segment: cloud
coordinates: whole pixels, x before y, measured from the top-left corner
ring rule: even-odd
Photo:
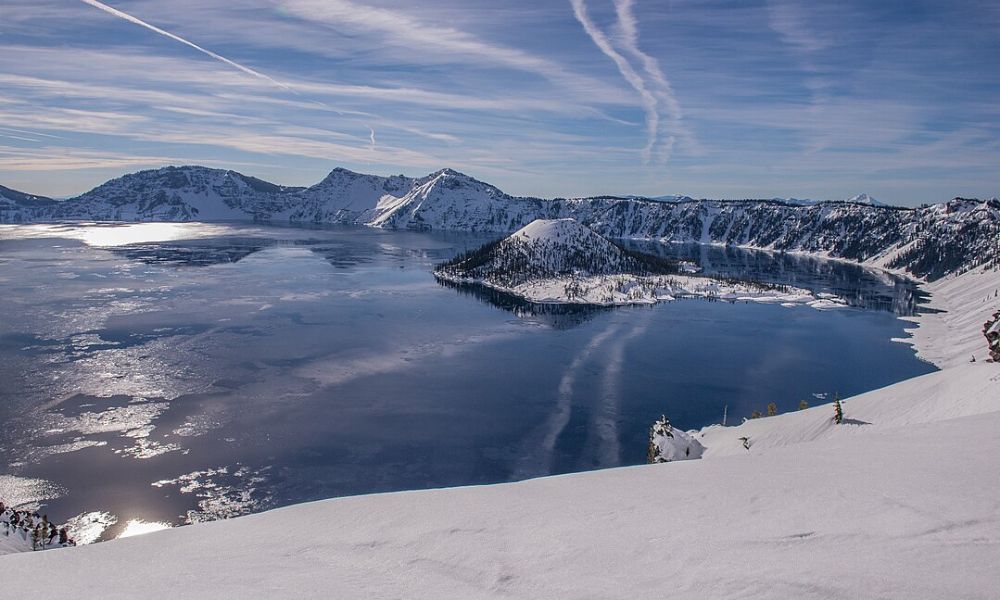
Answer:
[[[578,92],[592,92],[607,88],[600,82],[572,73],[556,62],[529,53],[517,48],[486,41],[468,32],[452,27],[443,27],[426,22],[401,11],[368,6],[345,0],[281,0],[279,5],[284,13],[314,23],[320,23],[336,30],[360,30],[382,34],[379,40],[382,45],[402,45],[419,51],[419,56],[425,56],[429,53],[439,53],[446,62],[475,64],[480,68],[487,66],[498,66],[534,74]]]
[[[778,34],[784,42],[806,53],[816,52],[827,48],[831,42],[823,36],[819,35],[809,27],[807,16],[797,4],[784,0],[768,0],[767,5],[768,23],[770,28]]]

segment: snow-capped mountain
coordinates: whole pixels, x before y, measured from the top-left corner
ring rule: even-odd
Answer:
[[[0,222],[71,219],[145,221],[244,220],[358,224],[392,229],[449,230],[511,233],[538,219],[573,218],[605,237],[663,240],[672,242],[725,244],[779,251],[807,252],[898,270],[930,280],[977,265],[1000,265],[1000,200],[955,199],[946,203],[913,209],[885,206],[862,194],[847,201],[802,204],[779,200],[694,200],[680,197],[672,201],[610,196],[546,199],[511,196],[491,185],[447,168],[420,178],[366,175],[336,168],[321,182],[308,188],[283,187],[231,171],[188,166],[138,172],[110,181],[74,199],[48,203],[7,198],[0,212]]]
[[[296,203],[290,201],[301,188],[286,188],[232,171],[186,166],[138,172],[112,180],[84,194],[38,211],[38,219],[77,219],[123,221],[197,221],[239,220],[248,218],[267,219],[289,212]]]
[[[505,238],[460,256],[440,266],[436,271],[437,275],[458,279],[477,280],[499,287],[513,287],[527,281],[568,275],[581,276],[616,274],[634,274],[639,275],[676,272],[676,265],[663,260],[626,250],[571,218],[550,220],[536,220]]]
[[[17,223],[32,220],[36,211],[50,207],[56,203],[54,199],[29,194],[8,188],[0,185],[0,223]]]
[[[883,205],[883,203],[866,193],[861,193],[845,200],[845,202],[852,203],[862,204],[877,205]]]

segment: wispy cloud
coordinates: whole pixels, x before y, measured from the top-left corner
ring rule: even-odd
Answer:
[[[807,18],[800,5],[788,0],[769,0],[767,3],[768,23],[771,29],[777,33],[784,42],[804,52],[815,52],[825,49],[830,45],[830,41],[823,35],[817,33],[810,26]]]
[[[462,169],[514,193],[546,196],[604,193],[842,197],[865,190],[888,200],[931,201],[956,195],[995,195],[1000,146],[995,93],[1000,81],[994,65],[996,9],[986,0],[926,4],[920,12],[871,0],[835,7],[798,0],[766,0],[762,3],[616,0],[554,2],[511,0],[485,8],[451,0],[428,0],[418,6],[404,0],[123,0],[0,0],[0,182],[44,194],[72,193],[133,168],[173,162],[249,165],[251,175],[290,184],[313,184],[334,166],[384,173],[422,174],[446,165]]]
[[[369,6],[347,0],[280,0],[279,5],[286,14],[341,30],[359,29],[382,34],[381,43],[390,45],[401,44],[416,50],[422,55],[429,53],[441,53],[450,62],[475,62],[481,67],[503,67],[529,72],[579,91],[593,91],[605,87],[598,82],[571,72],[555,61],[537,56],[520,49],[484,40],[471,33],[452,27],[444,27],[427,22],[402,11]]]

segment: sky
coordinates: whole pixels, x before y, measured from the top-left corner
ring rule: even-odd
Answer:
[[[900,206],[1000,194],[1000,7],[995,0],[853,2],[672,0],[426,0],[421,3],[381,0],[0,0],[0,184],[27,192],[60,197],[74,195],[128,172],[175,163],[228,168],[284,185],[311,185],[337,166],[368,173],[422,175],[448,166],[496,185],[508,193],[546,197],[606,194],[683,195],[716,198],[846,198],[863,192]]]

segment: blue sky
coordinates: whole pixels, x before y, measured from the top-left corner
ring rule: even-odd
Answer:
[[[0,0],[0,184],[38,194],[73,195],[122,173],[169,164],[194,164],[230,168],[286,185],[310,185],[338,166],[371,173],[420,175],[449,166],[521,195],[560,196],[602,194],[684,194],[700,197],[759,197],[844,198],[864,191],[891,203],[910,205],[961,196],[1000,196],[1000,2],[877,2],[554,0],[492,2],[357,0],[86,0]]]

